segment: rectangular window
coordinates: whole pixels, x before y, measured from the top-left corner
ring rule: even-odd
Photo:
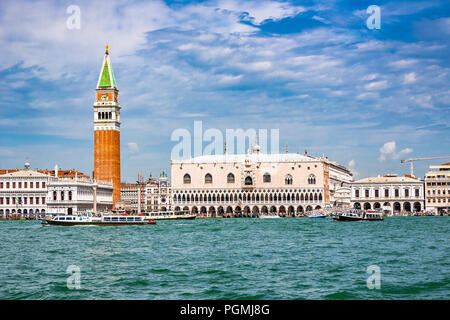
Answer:
[[[39,188],[39,182],[36,182],[36,188]]]
[[[385,198],[389,198],[389,189],[385,189]]]
[[[42,182],[42,188],[45,188],[45,182]]]
[[[359,198],[359,190],[355,190],[355,197],[358,198]]]
[[[10,203],[10,198],[8,198],[10,197],[6,198],[6,204],[9,205]]]
[[[409,189],[405,189],[405,197],[409,197]]]
[[[33,203],[34,198],[32,197],[30,197],[30,204],[34,204]]]
[[[415,197],[419,197],[419,189],[415,189]]]
[[[22,183],[20,182],[18,182],[18,188],[22,188]]]
[[[14,182],[13,181],[12,186],[13,189],[16,188],[16,182]]]
[[[27,186],[27,182],[24,182],[24,188],[25,188],[29,187]]]
[[[399,197],[399,189],[395,189],[395,197]]]
[[[45,197],[42,197],[42,204],[45,204]]]
[[[365,191],[365,197],[368,198],[369,196],[369,191],[367,188]]]
[[[39,199],[40,198],[36,197],[36,204],[39,204]]]
[[[378,198],[379,196],[379,191],[377,188],[375,191],[375,197]]]
[[[3,205],[3,198],[0,198],[0,205]]]
[[[6,182],[6,188],[9,189],[10,187],[10,183],[8,182]]]
[[[3,187],[3,182],[0,182],[0,188],[3,189],[4,185]]]
[[[25,197],[23,198],[24,204],[27,204],[27,199],[29,199]]]
[[[30,182],[30,188],[33,188],[33,182]]]

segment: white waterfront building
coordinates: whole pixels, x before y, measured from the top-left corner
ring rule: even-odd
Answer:
[[[347,168],[330,161],[324,156],[319,158],[304,154],[295,153],[265,154],[260,152],[260,147],[256,145],[246,154],[205,155],[184,160],[171,160],[171,173],[174,210],[188,210],[195,213],[207,216],[220,216],[266,214],[270,212],[293,215],[325,207],[334,201],[334,189],[344,183],[352,181],[352,174]]]
[[[351,183],[351,206],[356,209],[380,209],[387,210],[395,214],[402,212],[407,213],[424,210],[425,204],[424,182],[417,178],[409,176],[386,175],[366,178]]]
[[[113,206],[113,185],[105,182],[97,182],[89,177],[83,176],[80,177],[76,176],[74,177],[61,177],[53,181],[48,184],[47,204],[49,214],[62,214],[71,215],[80,212],[94,212],[94,200],[96,203],[96,212],[111,211]]]
[[[26,162],[23,170],[13,170],[0,175],[0,216],[4,218],[8,216],[12,216],[20,214],[45,214],[47,211],[47,202],[46,204],[48,184],[55,181],[55,177],[30,169],[30,164]]]

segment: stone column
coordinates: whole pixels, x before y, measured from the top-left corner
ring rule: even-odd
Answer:
[[[93,186],[93,211],[94,215],[97,215],[97,196],[96,194],[97,186],[95,183]]]

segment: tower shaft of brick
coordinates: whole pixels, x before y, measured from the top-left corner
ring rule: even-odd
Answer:
[[[99,181],[113,182],[113,208],[115,205],[116,201],[120,200],[120,184],[121,180],[120,153],[120,106],[118,102],[118,92],[108,52],[109,47],[107,46],[96,89],[96,97],[94,106],[94,178]]]

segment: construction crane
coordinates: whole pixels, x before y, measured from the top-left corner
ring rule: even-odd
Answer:
[[[441,159],[450,158],[450,156],[436,156],[436,157],[418,158],[412,158],[404,160],[401,160],[401,163],[410,162],[410,172],[411,176],[414,176],[413,162],[416,161],[426,160],[430,160]]]

